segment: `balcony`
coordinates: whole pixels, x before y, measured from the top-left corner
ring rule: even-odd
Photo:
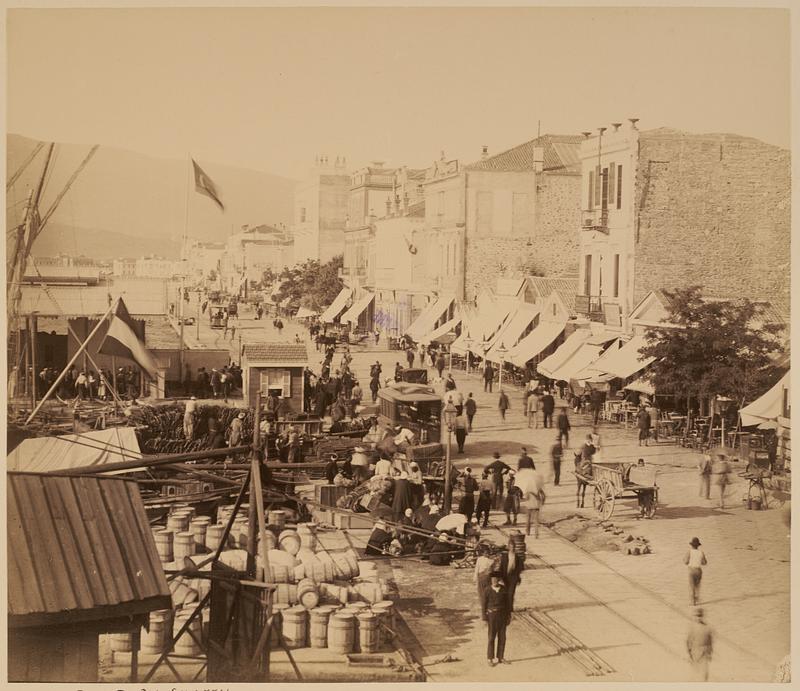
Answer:
[[[601,208],[603,209],[582,210],[582,230],[597,231],[609,234],[608,223],[608,208]]]
[[[599,296],[594,296],[576,295],[575,300],[575,309],[576,313],[587,318],[592,321],[601,322],[605,323],[605,312],[603,306],[603,297]]]

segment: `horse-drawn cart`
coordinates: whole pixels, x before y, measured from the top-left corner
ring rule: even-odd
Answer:
[[[604,520],[610,519],[614,512],[616,501],[621,499],[636,498],[642,515],[650,519],[656,512],[658,501],[658,486],[656,482],[656,470],[624,462],[610,462],[608,463],[593,463],[591,477],[575,472],[578,480],[593,488],[593,506]]]

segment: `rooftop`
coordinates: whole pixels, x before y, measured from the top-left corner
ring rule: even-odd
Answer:
[[[9,472],[7,478],[8,585],[9,626],[41,626],[134,615],[171,607],[171,596],[136,482],[116,478]]]
[[[243,355],[251,362],[260,362],[295,363],[299,366],[305,366],[308,362],[308,355],[305,343],[257,343],[243,345]]]
[[[554,172],[580,174],[580,145],[583,140],[580,135],[556,135],[546,134],[512,148],[466,166],[466,170],[477,170],[515,172],[525,172],[532,171],[534,167],[534,148],[543,148],[543,171],[548,172]]]

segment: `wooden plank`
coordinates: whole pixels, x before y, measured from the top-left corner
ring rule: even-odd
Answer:
[[[13,563],[19,574],[19,579],[15,584],[15,591],[9,593],[9,613],[14,614],[32,611],[42,611],[45,606],[43,596],[41,592],[30,552],[31,547],[28,543],[22,525],[22,515],[20,511],[16,482],[8,482],[7,500],[8,522],[7,529],[9,561]],[[21,595],[16,589],[21,589]]]
[[[57,537],[53,529],[40,477],[31,475],[14,478],[19,491],[19,506],[29,542],[31,558],[34,564],[35,578],[39,581],[46,611],[57,611],[77,608],[77,603],[68,579],[60,568],[63,558]]]
[[[75,482],[62,482],[57,485],[70,527],[73,536],[81,559],[83,571],[93,604],[103,603],[107,602],[105,590],[102,586],[102,582],[96,575],[100,573],[98,562],[87,532],[87,527],[83,520],[76,493]]]
[[[111,572],[111,561],[105,541],[105,536],[99,525],[95,503],[90,494],[88,481],[79,478],[72,481],[72,486],[80,514],[80,519],[84,527],[87,540],[90,545],[92,556],[97,567],[96,571],[92,573],[92,589],[95,594],[96,604],[103,605],[119,602],[120,599],[114,579],[109,576]]]
[[[91,478],[83,478],[79,481],[85,484],[87,492],[87,498],[92,504],[97,526],[108,561],[108,570],[102,577],[113,582],[115,590],[116,602],[124,602],[132,600],[134,596],[127,574],[125,563],[119,547],[118,537],[114,530],[109,516],[110,508],[106,504],[97,479]],[[113,600],[108,604],[114,604]]]
[[[143,599],[148,596],[148,589],[144,574],[140,567],[146,560],[146,554],[136,535],[135,530],[129,523],[124,507],[127,502],[127,494],[121,484],[114,481],[96,480],[108,510],[108,519],[117,540],[127,582],[131,595],[127,600],[138,599]]]
[[[78,607],[84,609],[90,608],[95,604],[91,593],[86,574],[83,555],[74,535],[73,528],[67,516],[68,512],[63,502],[59,486],[72,489],[69,481],[43,479],[43,485],[48,504],[53,518],[53,524],[58,535],[64,556],[63,570],[71,583],[72,591],[75,595]]]
[[[125,483],[130,509],[134,517],[140,538],[144,546],[147,559],[147,566],[150,570],[152,589],[149,595],[162,594],[168,594],[169,590],[150,526],[140,497],[138,486],[134,483]]]

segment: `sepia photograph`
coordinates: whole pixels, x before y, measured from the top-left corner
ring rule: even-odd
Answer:
[[[299,6],[15,7],[5,8],[6,198],[6,664],[3,682],[14,688],[219,691],[265,684],[606,683],[632,689],[646,683],[791,684],[791,248],[792,14],[789,7]]]

